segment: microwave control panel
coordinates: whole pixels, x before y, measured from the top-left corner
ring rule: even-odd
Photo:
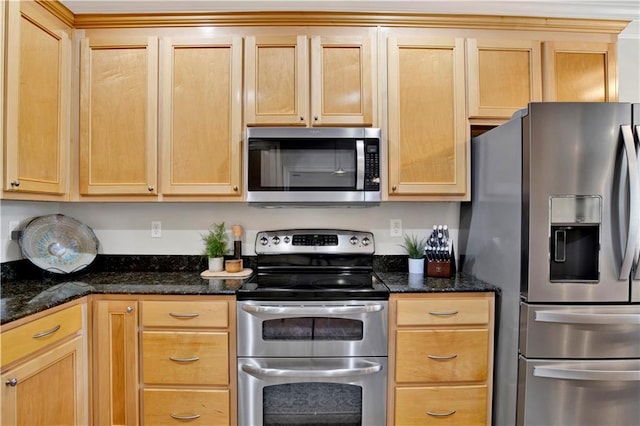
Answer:
[[[380,191],[380,160],[379,145],[377,140],[365,140],[365,170],[364,191]]]

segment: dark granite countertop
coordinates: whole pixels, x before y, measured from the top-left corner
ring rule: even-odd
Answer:
[[[235,279],[202,279],[199,272],[207,268],[200,256],[125,256],[106,255],[99,256],[95,266],[82,273],[62,276],[42,272],[24,260],[2,265],[2,281],[0,289],[0,324],[4,324],[90,294],[106,294],[203,295],[234,295],[248,277]],[[460,274],[450,278],[434,278],[420,275],[415,277],[405,272],[390,272],[406,266],[406,257],[396,256],[380,256],[373,259],[377,274],[393,293],[474,292],[499,291],[497,287],[473,277]],[[247,258],[244,263],[255,270],[255,259]]]
[[[405,272],[378,272],[377,274],[390,290],[391,293],[425,293],[448,292],[498,292],[499,288],[493,285],[468,275],[459,273],[450,278],[443,278],[429,277],[425,275],[409,274]]]
[[[67,280],[55,279],[34,279],[3,282],[1,286],[0,313],[0,324],[4,324],[89,294],[148,294],[171,295],[234,295],[236,290],[242,285],[244,279],[202,279],[199,272],[94,272]]]

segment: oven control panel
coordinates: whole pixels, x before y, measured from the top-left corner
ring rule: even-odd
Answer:
[[[375,249],[374,244],[374,238],[372,232],[347,230],[323,229],[291,229],[287,230],[263,231],[257,233],[255,247],[256,255],[271,254],[304,253],[353,254],[373,254]]]

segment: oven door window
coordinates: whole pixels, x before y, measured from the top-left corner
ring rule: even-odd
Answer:
[[[323,317],[298,317],[294,318],[281,318],[262,321],[262,340],[267,341],[361,341],[363,338],[363,322],[359,320],[339,318]]]
[[[271,385],[263,388],[263,425],[267,426],[284,425],[331,425],[360,426],[362,422],[362,388],[356,385],[333,383],[311,382]]]
[[[355,140],[347,139],[328,140],[324,139],[290,140],[251,140],[248,157],[248,190],[253,191],[317,191],[340,190],[355,190],[357,177],[356,168],[356,149]]]

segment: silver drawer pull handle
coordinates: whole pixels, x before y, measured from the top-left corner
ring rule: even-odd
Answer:
[[[427,415],[435,417],[445,417],[450,416],[456,413],[456,410],[451,410],[451,411],[440,413],[429,411],[426,412]]]
[[[17,386],[18,382],[19,381],[15,378],[12,378],[8,380],[5,382],[6,387],[7,386],[13,387]]]
[[[437,360],[445,360],[457,358],[458,355],[457,354],[453,354],[451,355],[442,356],[432,355],[428,355],[426,356],[430,359]]]
[[[199,316],[201,314],[197,313],[187,313],[183,314],[179,313],[169,313],[169,315],[175,318],[194,318]]]
[[[179,358],[171,356],[169,359],[176,362],[194,362],[199,360],[200,359],[199,356],[196,356],[188,358]]]
[[[243,305],[241,310],[253,314],[280,315],[335,315],[358,314],[364,314],[382,311],[384,306],[380,304],[372,304],[368,305],[341,305],[335,306],[331,305],[321,306],[314,306],[316,305],[306,306],[302,305],[298,306],[275,306],[253,305]]]
[[[200,414],[186,415],[182,416],[180,415],[176,415],[172,413],[170,415],[173,419],[180,420],[192,420],[200,418],[201,416]]]
[[[49,330],[38,333],[32,336],[32,338],[36,339],[44,337],[54,333],[58,331],[61,327],[62,326],[58,325]]]
[[[449,311],[429,311],[430,316],[431,315],[438,316],[443,316],[456,315],[460,312],[456,310],[451,310]]]

